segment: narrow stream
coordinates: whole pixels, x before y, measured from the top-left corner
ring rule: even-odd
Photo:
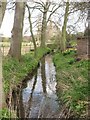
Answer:
[[[56,75],[55,67],[52,61],[52,56],[50,55],[45,56],[47,57],[42,58],[39,68],[38,67],[37,71],[32,78],[32,79],[27,80],[26,86],[22,86],[24,87],[19,91],[19,97],[17,97],[18,101],[17,107],[13,109],[17,109],[17,116],[21,118],[53,118],[55,117],[56,119],[56,114],[59,110],[59,104],[57,98],[58,100],[56,93],[56,80],[55,73]],[[14,108],[16,104],[14,99]]]

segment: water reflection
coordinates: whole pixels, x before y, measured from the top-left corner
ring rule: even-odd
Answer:
[[[13,90],[12,95],[13,106],[13,110],[16,111],[16,116],[19,118],[25,118],[25,112],[23,103],[22,94],[22,88],[20,89],[17,88],[16,92],[15,90]]]
[[[36,74],[32,77],[33,78],[27,81],[27,87],[26,85],[22,86],[22,89],[20,89],[19,94],[18,94],[13,98],[17,98],[17,113],[19,114],[17,114],[19,118],[44,118],[51,117],[56,114],[56,113],[59,109],[59,105],[57,101],[56,88],[56,81],[55,74],[56,74],[54,65],[53,64],[51,56],[47,56],[44,58],[42,58],[40,65],[40,66],[37,70]],[[16,104],[15,102],[14,104]]]
[[[18,98],[18,106],[17,106],[19,113],[18,111],[19,115],[19,118],[25,118],[25,112],[22,99],[22,90],[21,88]]]
[[[33,94],[37,80],[37,72],[36,70],[36,74],[34,80],[34,81],[30,95],[28,102],[28,107],[26,113],[26,118],[29,118],[29,114],[31,113],[31,109],[32,101]]]
[[[46,93],[46,80],[45,67],[45,57],[43,57],[41,61],[41,71],[42,83],[43,93]]]

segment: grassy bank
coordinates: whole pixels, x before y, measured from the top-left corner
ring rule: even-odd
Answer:
[[[10,88],[12,89],[16,88],[16,86],[21,84],[22,80],[24,80],[24,78],[29,74],[27,73],[32,73],[35,68],[37,67],[40,60],[43,56],[51,51],[49,48],[38,48],[37,51],[37,55],[38,56],[34,57],[34,52],[31,52],[24,55],[22,55],[21,60],[20,62],[15,59],[8,56],[4,57],[3,60],[3,79],[4,91],[6,96],[5,97],[9,94],[10,90]],[[2,108],[4,109],[0,110],[0,119],[2,116],[2,120],[4,118],[9,118],[10,116],[10,114],[8,108]]]
[[[63,53],[56,53],[54,56],[53,61],[54,59],[54,65],[55,63],[57,73],[56,75],[57,79],[57,83],[58,95],[60,101],[62,101],[63,105],[67,107],[68,108],[68,112],[67,112],[69,116],[73,116],[73,114],[77,116],[78,117],[83,117],[84,115],[84,118],[87,114],[86,107],[87,109],[87,100],[88,84],[88,60],[82,60],[76,59],[75,55],[76,53],[76,51],[71,50],[67,50],[67,51],[62,54]]]
[[[20,62],[15,59],[14,59],[10,57],[7,57],[9,56],[3,58],[3,72],[4,82],[3,80],[4,84],[4,89],[5,93],[8,93],[10,90],[10,86],[15,87],[22,82],[22,80],[26,77],[28,73],[32,72],[34,68],[35,69],[37,66],[39,61],[42,57],[43,55],[50,51],[50,49],[46,48],[38,48],[37,51],[37,55],[35,58],[34,55],[35,54],[31,53],[31,52],[24,55],[23,54]]]

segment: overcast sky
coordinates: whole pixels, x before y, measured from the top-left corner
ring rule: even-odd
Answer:
[[[13,11],[9,10],[11,11],[6,10],[3,22],[0,30],[0,34],[2,34],[7,37],[10,37],[11,35],[11,31],[13,26],[14,16],[14,9]],[[85,28],[85,22],[84,21],[82,22],[78,22],[75,27],[77,28],[75,30],[79,32],[83,32]],[[68,25],[72,25],[76,22],[74,21],[77,21],[78,17],[78,14],[72,14],[69,18],[69,19]],[[29,26],[28,21],[27,19],[25,22],[26,24],[24,26],[24,32],[25,30],[28,26]],[[33,16],[37,16],[35,15],[38,14],[38,11],[35,11],[33,14]],[[60,22],[63,23],[63,19],[62,18]],[[28,35],[30,35],[29,31],[27,34]],[[31,20],[34,21],[34,19]],[[35,28],[34,32],[36,30]],[[61,13],[61,10],[60,11]],[[63,10],[62,11],[63,13]]]

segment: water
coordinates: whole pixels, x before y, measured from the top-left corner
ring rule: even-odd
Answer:
[[[36,74],[31,78],[33,79],[28,80],[25,87],[22,89],[21,90],[19,94],[19,97],[17,97],[19,102],[18,101],[17,110],[18,111],[17,113],[18,117],[29,118],[54,118],[54,117],[59,110],[59,104],[57,100],[58,99],[56,93],[56,79],[55,75],[56,75],[55,67],[52,61],[52,57],[49,55],[47,56],[41,60],[40,66],[37,70]]]

